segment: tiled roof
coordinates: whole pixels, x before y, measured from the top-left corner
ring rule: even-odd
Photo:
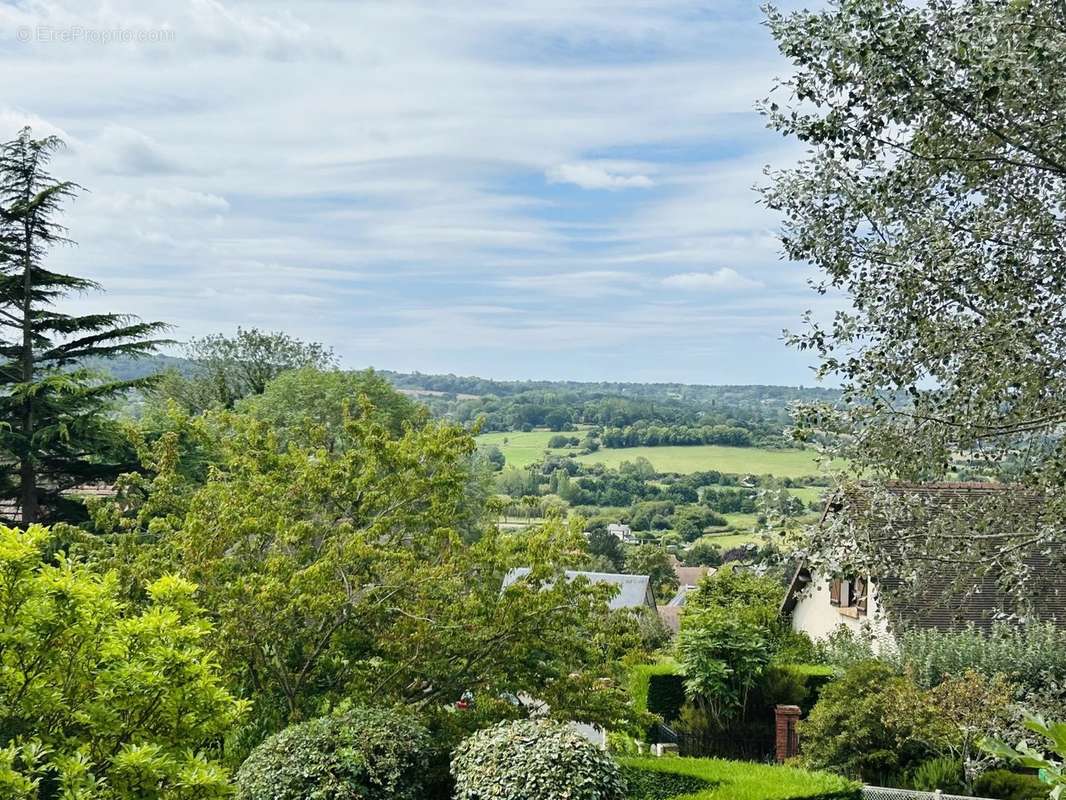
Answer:
[[[998,574],[990,572],[983,574],[971,565],[936,563],[915,582],[906,584],[891,574],[891,563],[886,563],[886,575],[874,576],[878,598],[899,627],[952,629],[970,625],[987,630],[997,619],[1037,619],[1066,627],[1066,576],[1061,563],[1053,563],[1046,555],[1034,552],[1022,558],[1027,574],[1023,597]],[[981,515],[984,533],[1008,539],[1023,523],[1031,523],[1041,512],[1044,502],[1039,494],[1003,484],[967,482],[901,483],[890,484],[886,489],[895,494],[921,497],[926,513]],[[842,498],[838,496],[828,502],[823,518],[866,504],[861,489]],[[794,605],[795,593],[803,586],[805,567],[797,571],[782,609],[787,612]],[[909,530],[904,523],[896,523],[901,534]],[[981,503],[987,503],[987,513],[982,514]]]
[[[610,584],[618,587],[618,591],[611,599],[608,606],[612,609],[635,608],[646,605],[650,590],[650,576],[579,571],[566,571],[564,575],[569,582],[581,576],[593,584]],[[522,567],[509,570],[503,581],[503,588],[509,587],[530,573],[531,569]]]

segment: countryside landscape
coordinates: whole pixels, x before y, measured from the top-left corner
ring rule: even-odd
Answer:
[[[35,0],[0,4],[0,686],[0,800],[1061,800],[1066,776],[1066,11],[1060,0],[850,0],[758,6],[749,2],[336,3]]]

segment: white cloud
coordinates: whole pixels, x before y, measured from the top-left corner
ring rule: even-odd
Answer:
[[[174,322],[179,339],[251,323],[333,343],[350,364],[489,372],[521,355],[524,375],[582,373],[592,364],[617,378],[647,368],[683,380],[698,361],[697,341],[726,310],[776,336],[789,305],[808,302],[795,268],[778,266],[773,215],[753,202],[762,163],[779,157],[780,140],[766,133],[751,105],[782,68],[751,4],[728,3],[708,14],[701,0],[650,5],[642,0],[530,0],[442,4],[426,0],[304,1],[264,0],[23,0],[14,6],[0,2],[0,63],[4,84],[0,140],[29,120],[37,133],[59,132],[71,147],[56,158],[52,173],[87,187],[63,220],[80,246],[54,252],[56,267],[100,280],[109,294],[70,301]],[[173,30],[173,40],[158,43],[16,42],[19,25]],[[719,294],[756,285],[768,290],[745,294],[743,307]],[[593,191],[544,191],[544,179]],[[732,275],[706,267],[729,263]],[[549,341],[553,356],[537,361]]]
[[[626,174],[609,170],[606,165],[590,162],[560,164],[547,170],[547,179],[553,183],[571,183],[585,189],[605,189],[614,190],[632,188],[651,188],[654,184],[652,179],[644,174]]]
[[[179,172],[181,168],[177,161],[164,152],[164,148],[152,138],[137,130],[122,126],[108,125],[87,149],[87,154],[97,168],[104,173],[118,175],[155,175]]]
[[[714,272],[692,272],[670,275],[662,280],[662,285],[673,289],[703,291],[712,290],[742,290],[762,287],[763,283],[743,276],[733,269],[728,267],[723,267]]]

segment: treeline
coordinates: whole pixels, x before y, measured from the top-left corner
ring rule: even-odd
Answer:
[[[576,426],[610,429],[612,442],[602,441],[608,447],[640,446],[650,444],[730,444],[739,446],[786,445],[781,431],[790,424],[789,408],[792,402],[835,399],[836,391],[817,388],[773,386],[718,386],[600,382],[500,381],[450,375],[380,373],[399,389],[419,393],[418,399],[429,407],[434,415],[468,425],[480,419],[483,431],[526,431],[541,427],[556,431],[573,430]]]
[[[780,439],[781,430],[767,430],[759,428],[755,432],[739,425],[665,426],[646,422],[619,428],[607,428],[601,433],[600,442],[604,447],[619,448],[644,446],[685,445],[709,444],[742,447],[752,446],[757,438],[764,445],[767,439]]]

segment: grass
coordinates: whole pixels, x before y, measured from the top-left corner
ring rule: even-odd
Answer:
[[[599,463],[616,468],[624,461],[632,461],[639,457],[647,458],[658,472],[689,473],[714,470],[724,473],[741,474],[771,474],[778,477],[798,477],[820,473],[815,451],[728,447],[715,445],[695,445],[691,446],[674,446],[603,449],[595,453],[579,456],[577,460],[587,464]]]
[[[597,463],[616,468],[624,461],[632,461],[639,457],[647,458],[658,472],[688,473],[713,470],[734,474],[770,474],[780,477],[798,477],[820,473],[815,451],[728,447],[715,445],[695,445],[604,449],[591,454],[577,456],[578,461],[589,464]],[[573,446],[548,451],[547,442],[559,432],[537,430],[528,432],[495,432],[478,435],[477,442],[481,445],[494,445],[500,448],[508,465],[523,468],[543,458],[546,451],[559,455],[578,452]],[[817,498],[821,490],[817,488],[800,488],[790,491],[805,501]],[[561,435],[582,437],[584,432],[562,432]]]
[[[793,487],[788,489],[789,494],[798,498],[806,504],[813,502],[822,502],[824,492],[829,490],[825,487],[810,486],[812,487]]]
[[[708,782],[707,787],[692,793],[677,796],[692,800],[802,800],[806,798],[825,800],[832,798],[855,800],[860,796],[860,785],[835,775],[787,767],[726,760],[668,757],[664,758],[619,758],[620,765],[645,773],[660,773],[693,777]]]
[[[547,443],[553,436],[560,435],[582,438],[583,432],[557,432],[536,430],[528,432],[493,432],[480,435],[475,439],[479,445],[494,445],[500,448],[506,460],[506,464],[520,469],[542,459],[547,448]],[[568,447],[548,451],[554,454],[562,455],[572,452],[577,452],[578,448]]]

